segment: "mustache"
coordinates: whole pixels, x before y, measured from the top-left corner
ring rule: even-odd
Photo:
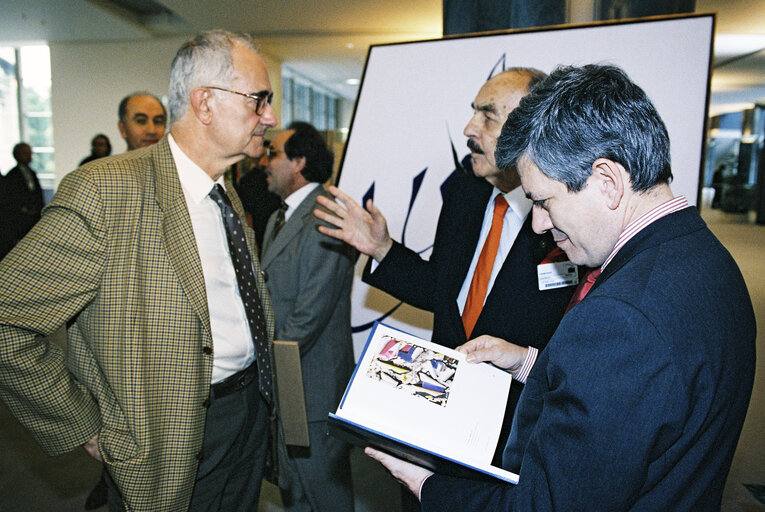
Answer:
[[[467,144],[468,148],[473,152],[479,154],[484,154],[484,152],[480,146],[472,139],[468,139]]]

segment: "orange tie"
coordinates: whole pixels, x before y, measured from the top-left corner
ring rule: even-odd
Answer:
[[[584,278],[575,291],[568,305],[564,314],[580,302],[581,302],[590,290],[601,273],[601,267],[588,270]]]
[[[462,320],[466,335],[469,339],[483,306],[500,241],[504,217],[509,205],[503,195],[499,194],[495,199],[492,223],[490,231],[481,251],[474,273],[462,315]]]

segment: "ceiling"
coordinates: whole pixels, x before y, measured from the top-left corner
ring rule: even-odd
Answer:
[[[316,81],[346,98],[355,99],[358,85],[347,84],[347,80],[360,78],[369,45],[397,41],[436,38],[442,35],[442,0],[324,0],[317,2],[297,0],[0,0],[0,43],[141,40],[180,34],[191,34],[214,27],[251,33],[257,38],[263,51],[296,72]],[[740,109],[743,105],[765,100],[765,2],[758,0],[696,0],[697,12],[718,12],[717,33],[712,91],[712,113]]]

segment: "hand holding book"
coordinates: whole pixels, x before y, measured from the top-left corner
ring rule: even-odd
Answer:
[[[419,500],[421,487],[425,480],[434,473],[429,470],[415,464],[411,463],[370,447],[364,449],[365,454],[381,463],[391,474],[395,478],[406,486]]]
[[[528,348],[510,343],[502,339],[486,335],[481,335],[456,348],[456,350],[465,354],[467,362],[472,363],[489,362],[500,368],[510,371],[512,373],[519,370],[522,366],[528,354]]]
[[[517,482],[517,475],[490,464],[496,450],[512,378],[510,374],[490,364],[469,364],[465,354],[418,338],[383,324],[376,324],[336,413],[329,415],[329,432],[349,442],[383,450],[418,466],[411,467],[396,459],[375,457],[393,471],[400,471],[406,484],[416,492],[427,475],[421,467],[437,472],[472,478],[490,477],[513,483]],[[491,340],[486,344],[466,347],[472,355],[493,354],[482,349],[503,346]],[[505,357],[504,361],[512,363],[513,358]],[[499,353],[507,355],[507,351],[500,349]]]

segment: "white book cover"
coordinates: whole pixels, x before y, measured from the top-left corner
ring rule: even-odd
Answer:
[[[490,464],[497,445],[512,379],[510,374],[487,363],[472,364],[467,362],[464,354],[422,339],[378,322],[373,328],[352,378],[334,418],[375,434],[512,483],[518,483],[517,475]]]

